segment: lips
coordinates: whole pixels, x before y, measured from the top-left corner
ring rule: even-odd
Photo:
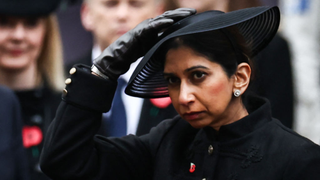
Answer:
[[[19,56],[24,52],[21,50],[9,50],[9,53],[13,56]]]
[[[117,28],[116,32],[118,35],[122,35],[129,31],[131,29],[124,27],[121,27]]]
[[[128,31],[117,31],[117,35],[121,35],[120,36],[126,33]]]
[[[189,121],[193,120],[196,120],[200,118],[201,118],[201,117],[203,113],[202,111],[198,112],[191,112],[185,113],[183,114],[183,118],[186,120],[191,120]]]

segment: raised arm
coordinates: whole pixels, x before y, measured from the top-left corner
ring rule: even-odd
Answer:
[[[63,95],[61,103],[56,113],[56,117],[50,126],[46,135],[46,139],[40,161],[43,172],[53,179],[129,179],[150,179],[151,174],[151,156],[148,148],[148,144],[143,142],[140,138],[133,136],[128,136],[121,138],[115,138],[109,139],[101,137],[94,137],[100,126],[102,112],[107,112],[110,108],[117,84],[116,81],[119,76],[127,71],[131,63],[135,61],[145,53],[155,42],[155,38],[162,29],[170,25],[180,19],[195,13],[195,10],[185,8],[167,12],[155,18],[144,21],[135,28],[126,33],[104,50],[102,54],[95,60],[92,68],[81,65],[76,66],[70,70],[70,77]]]

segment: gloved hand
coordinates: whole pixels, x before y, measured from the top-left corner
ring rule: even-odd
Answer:
[[[161,15],[154,18],[145,20],[139,24],[133,29],[129,31],[123,35],[118,39],[106,48],[99,57],[94,60],[92,68],[93,72],[105,78],[107,77],[113,80],[117,80],[118,77],[128,71],[130,67],[131,63],[135,62],[139,58],[143,56],[156,42],[158,34],[161,30],[171,25],[175,22],[181,19],[196,13],[196,9],[182,8],[170,11],[167,11]]]

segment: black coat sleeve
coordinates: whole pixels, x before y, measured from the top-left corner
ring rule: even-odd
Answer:
[[[40,165],[43,172],[51,178],[60,180],[65,179],[69,180],[74,179],[80,180],[81,179],[115,179],[119,180],[126,179],[151,179],[152,173],[152,152],[153,148],[150,148],[151,142],[147,136],[139,137],[131,135],[120,138],[107,138],[100,136],[95,136],[100,126],[102,112],[108,111],[110,107],[116,86],[114,82],[105,80],[91,75],[88,67],[76,66],[76,72],[71,77],[71,82],[66,88],[67,93],[63,95],[63,99],[57,111],[56,117],[49,127],[40,160]],[[156,144],[161,141],[158,133],[152,142]]]

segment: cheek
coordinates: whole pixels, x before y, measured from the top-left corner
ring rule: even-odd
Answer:
[[[34,50],[37,52],[41,51],[44,41],[45,34],[45,30],[43,29],[36,31],[32,33],[30,33],[29,40],[31,41],[29,41]]]
[[[221,94],[223,92],[227,89],[227,85],[225,83],[221,82],[218,82],[214,84],[208,86],[207,89],[209,89],[209,93],[213,95],[217,94]]]
[[[5,37],[5,33],[1,32],[2,31],[0,28],[0,44],[1,46],[4,42],[6,35]]]
[[[44,26],[43,28],[38,30],[38,31],[34,37],[35,41],[34,40],[35,44],[40,45],[44,44],[43,43],[44,38],[46,33],[45,32]]]
[[[8,39],[9,39],[8,36],[9,32],[6,30],[0,28],[0,46],[4,46],[5,44],[5,43],[9,42]]]
[[[209,83],[207,84],[211,84],[204,88],[208,90],[204,93],[203,91],[202,102],[206,102],[206,104],[210,106],[213,104],[216,106],[224,106],[229,102],[231,97],[230,93],[232,93],[232,88],[230,84],[224,81],[221,81],[213,83]],[[212,102],[216,102],[217,103],[212,103]]]

